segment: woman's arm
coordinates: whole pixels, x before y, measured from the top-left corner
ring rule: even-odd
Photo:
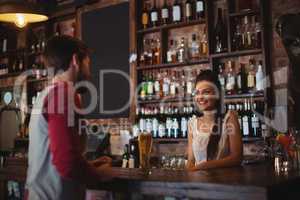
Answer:
[[[190,122],[188,126],[188,148],[187,150],[188,156],[187,169],[191,169],[195,167],[195,162],[192,146],[192,141],[193,139],[192,134],[191,121]]]
[[[195,166],[195,167],[191,169],[189,170],[196,171],[194,170],[208,169],[226,167],[230,167],[240,165],[243,155],[243,147],[242,140],[240,132],[240,128],[238,120],[237,113],[232,111],[229,114],[229,118],[226,125],[227,130],[229,137],[229,142],[230,154],[226,157],[222,159],[218,160],[213,160],[205,162],[202,163]]]

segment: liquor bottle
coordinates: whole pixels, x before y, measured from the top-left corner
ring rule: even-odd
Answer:
[[[240,67],[241,65],[240,70],[237,76],[237,86],[238,92],[239,94],[246,93],[247,91],[246,87],[247,81],[245,66],[246,65],[242,63],[241,62]]]
[[[175,98],[177,93],[177,84],[175,76],[175,72],[173,70],[172,74],[170,86],[170,96],[173,98]]]
[[[172,136],[172,123],[173,125],[171,118],[167,118],[166,121],[167,136],[169,138],[173,137]]]
[[[144,29],[146,29],[148,27],[149,21],[149,16],[148,12],[145,1],[143,5],[142,18],[142,24]]]
[[[150,50],[148,51],[149,61],[151,58],[150,65],[154,65],[158,63],[156,63],[157,60],[155,56],[156,48],[155,40],[153,39],[151,39],[150,42]]]
[[[225,64],[219,64],[218,71],[219,71],[218,76],[219,81],[222,89],[225,90],[226,80],[224,73],[224,67],[223,65]]]
[[[227,75],[226,84],[226,93],[229,95],[231,95],[235,93],[236,82],[235,79],[232,63],[232,61],[228,61],[228,67],[229,71]]]
[[[218,8],[218,17],[216,25],[214,30],[215,36],[215,51],[216,53],[220,53],[226,51],[227,49],[227,30],[225,24],[223,20],[223,12],[222,8]]]
[[[190,58],[193,60],[198,60],[200,57],[200,47],[199,42],[197,38],[197,35],[196,34],[192,34],[192,41],[190,49]]]
[[[160,99],[161,97],[161,86],[160,81],[161,77],[160,73],[157,73],[157,76],[154,82],[154,87],[155,99]],[[155,74],[154,72],[153,74]]]
[[[167,2],[168,1],[164,0],[164,2],[163,6],[161,10],[161,14],[162,24],[165,25],[169,23],[169,16],[170,16],[169,12],[169,8],[167,4]]]
[[[248,49],[252,47],[252,42],[251,31],[251,27],[249,23],[249,19],[248,16],[245,16],[244,19],[244,31],[243,36],[244,34],[243,39],[243,45],[245,49]]]
[[[179,124],[176,118],[173,119],[172,127],[173,131],[171,132],[173,132],[172,136],[174,137],[172,138],[178,138],[179,136]]]
[[[173,18],[173,22],[176,23],[180,22],[182,17],[182,12],[181,5],[178,0],[175,0],[175,4],[174,2],[173,7],[172,14]]]
[[[174,40],[170,40],[169,49],[167,52],[167,63],[173,63],[173,57],[174,51],[173,53],[174,49]]]
[[[252,130],[251,130],[253,138],[254,137],[258,137],[260,134],[260,126],[259,119],[255,113],[252,113],[251,120],[251,124]]]
[[[165,130],[166,131],[165,125],[162,123],[160,123],[159,126],[159,134],[158,132],[159,138],[163,138],[167,135],[166,134]]]
[[[249,71],[247,77],[247,86],[248,92],[253,92],[255,88],[255,71],[254,73],[255,68],[254,63],[256,61],[252,60],[249,60]]]
[[[153,6],[150,13],[152,26],[155,27],[158,25],[158,19],[159,21],[158,16],[158,11],[156,5],[156,0],[153,0]]]
[[[185,5],[185,20],[188,21],[192,20],[193,12],[192,6],[193,8],[192,1],[190,0],[186,0]]]
[[[153,137],[153,138],[157,138],[158,136],[159,127],[159,123],[157,119],[155,117],[152,121],[153,135],[152,133]]]
[[[186,92],[185,96],[187,97],[191,97],[193,93],[193,78],[191,73],[190,71],[187,77],[186,86]]]
[[[185,73],[183,69],[179,75],[180,76],[179,91],[179,97],[182,98],[185,96],[186,86],[186,82]]]
[[[196,0],[196,17],[199,21],[199,19],[204,19],[205,17],[205,5],[204,0]]]
[[[187,119],[184,117],[182,117],[181,120],[181,136],[182,138],[186,138],[187,137],[188,125]]]
[[[262,68],[262,61],[259,61],[258,69],[256,73],[256,91],[259,92],[263,92],[264,88],[264,80]]]
[[[247,136],[246,137],[250,136],[249,124],[250,118],[249,120],[248,109],[247,102],[246,99],[244,104],[243,111],[243,115],[242,120],[243,124],[242,129],[243,127],[243,136]]]
[[[152,63],[156,64],[160,64],[161,62],[161,51],[160,44],[161,46],[160,39],[156,39],[156,41],[153,56],[154,54],[154,62]]]
[[[153,98],[154,92],[154,81],[151,73],[149,73],[149,76],[147,84],[147,99],[150,100]]]
[[[235,51],[243,49],[242,48],[242,35],[240,22],[238,18],[236,18],[235,21],[236,28],[234,33],[232,41],[233,45],[233,48]]]
[[[261,24],[256,16],[255,31],[255,47],[259,49],[260,48],[262,47],[262,29]]]
[[[127,143],[124,148],[124,152],[122,156],[122,168],[127,168],[129,159],[129,153],[128,149],[129,147]]]
[[[170,92],[170,81],[167,75],[166,74],[168,73],[165,73],[163,80],[163,95],[164,97],[168,97]]]
[[[147,133],[151,133],[152,134],[153,129],[152,124],[152,120],[150,119],[146,119],[146,124],[145,122],[146,127],[146,131]]]
[[[143,79],[141,83],[141,86],[140,95],[139,95],[141,100],[145,100],[146,99],[147,89],[147,83],[145,79],[146,78],[145,75],[144,73],[142,77]]]
[[[256,16],[252,16],[251,21],[250,28],[251,40],[251,44],[250,48],[256,48],[256,44],[257,46],[256,41]]]
[[[242,134],[243,132],[243,126],[241,125],[243,125],[242,121],[243,123],[242,118],[242,105],[238,103],[236,106],[238,114],[238,120],[241,132]]]
[[[208,43],[206,34],[203,34],[202,37],[200,45],[200,52],[202,56],[207,56],[208,52]]]
[[[135,145],[131,144],[130,147],[130,153],[128,163],[128,168],[135,168],[137,166],[136,163],[136,155],[135,150],[136,152],[135,147]]]
[[[182,37],[180,43],[180,45],[178,49],[178,62],[182,63],[186,61],[186,56],[187,52],[186,51],[186,46],[185,39],[186,38]]]

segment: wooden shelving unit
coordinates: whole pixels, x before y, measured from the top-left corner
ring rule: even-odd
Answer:
[[[141,70],[154,69],[169,68],[180,67],[184,67],[194,65],[203,64],[207,64],[209,63],[209,59],[208,58],[204,58],[199,60],[193,61],[189,61],[181,63],[170,63],[154,65],[142,66],[137,67],[137,70]]]
[[[160,69],[167,70],[187,68],[205,64],[209,65],[211,69],[217,73],[217,64],[224,60],[232,59],[236,60],[242,57],[257,57],[262,60],[263,67],[263,71],[267,77],[270,73],[270,58],[271,46],[270,39],[272,33],[268,31],[272,29],[268,28],[270,12],[269,0],[260,0],[260,5],[258,9],[248,10],[239,10],[236,6],[236,0],[216,1],[205,0],[206,18],[202,20],[193,20],[189,22],[182,21],[182,22],[174,24],[170,24],[142,29],[141,22],[141,16],[143,1],[135,1],[133,8],[134,8],[136,29],[134,47],[137,51],[139,56],[141,47],[143,46],[143,38],[150,34],[157,34],[161,40],[161,58],[162,64],[141,66],[138,61],[134,68],[136,71],[137,75],[136,79],[139,84],[142,72]],[[165,64],[166,56],[166,52],[168,49],[168,39],[170,36],[170,31],[176,31],[190,27],[197,26],[206,26],[206,32],[207,30],[209,51],[208,56],[198,61],[170,64]],[[233,50],[232,39],[233,35],[232,31],[232,27],[237,18],[241,19],[246,16],[257,16],[260,21],[262,28],[261,48],[254,48],[239,50]],[[214,41],[213,37],[216,15],[216,9],[221,6],[225,12],[225,17],[228,39],[228,49],[226,52],[218,53],[214,53]],[[265,112],[268,107],[268,102],[272,97],[270,92],[266,89],[263,93],[256,94],[249,93],[245,94],[225,95],[224,98],[224,103],[237,102],[243,103],[245,100],[263,102]],[[164,98],[161,100],[156,99],[148,100],[141,100],[137,98],[135,106],[141,106],[167,104],[175,104],[179,102],[183,102],[189,104],[193,103],[193,97],[176,97],[174,98]],[[154,139],[154,141],[181,141],[181,139],[162,138],[164,139]],[[245,137],[243,141],[256,141],[262,138],[252,137]],[[186,35],[192,34],[191,32],[187,32]],[[159,1],[158,6],[163,4]],[[140,118],[136,116],[133,118],[137,119]]]
[[[168,24],[160,26],[150,28],[142,29],[137,31],[138,34],[143,34],[157,32],[172,29],[181,28],[189,26],[197,25],[202,24],[206,24],[206,21],[204,20],[193,20],[186,22],[181,22],[172,24]]]

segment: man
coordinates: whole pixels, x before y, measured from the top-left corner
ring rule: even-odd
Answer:
[[[49,86],[44,89],[37,99],[32,111],[29,127],[29,162],[26,185],[28,200],[42,200],[46,199],[53,200],[78,200],[84,199],[85,193],[85,185],[91,183],[108,180],[117,175],[110,169],[111,159],[107,157],[103,157],[93,162],[87,162],[82,155],[82,147],[80,139],[80,135],[77,130],[78,115],[74,114],[75,107],[79,107],[80,101],[74,90],[74,85],[82,80],[88,80],[90,73],[88,49],[82,42],[74,38],[67,36],[56,36],[48,41],[44,54],[45,63],[48,68],[54,70],[54,76]]]

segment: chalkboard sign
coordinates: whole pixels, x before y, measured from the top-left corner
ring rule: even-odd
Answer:
[[[82,13],[81,20],[82,31],[81,33],[83,41],[92,49],[91,60],[92,83],[97,90],[97,94],[87,94],[83,96],[83,106],[86,108],[90,103],[91,97],[97,95],[97,105],[93,112],[89,113],[85,118],[104,118],[118,118],[129,117],[130,96],[129,69],[129,3],[127,2],[116,5],[87,12]]]

